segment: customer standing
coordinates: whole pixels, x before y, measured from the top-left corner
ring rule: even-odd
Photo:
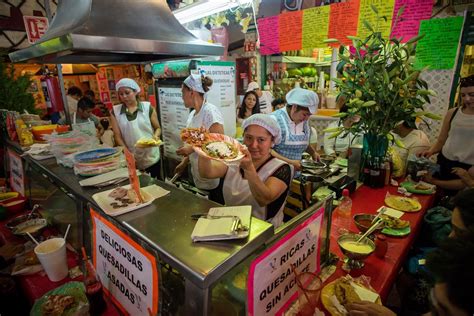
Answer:
[[[160,155],[159,147],[139,148],[135,147],[136,142],[142,138],[150,138],[159,139],[161,131],[156,111],[149,102],[140,101],[139,94],[141,90],[137,83],[133,80],[128,78],[123,78],[117,82],[116,87],[119,98],[122,103],[114,106],[111,112],[110,120],[114,134],[115,141],[117,145],[127,147],[128,150],[134,154],[137,168],[150,173],[152,177],[160,177],[160,165],[159,163]]]
[[[74,116],[73,115],[77,110],[77,106],[78,100],[80,100],[83,94],[82,93],[81,89],[75,86],[71,86],[67,91],[67,96],[66,96],[69,113],[70,117]]]
[[[240,125],[243,121],[243,120],[249,117],[254,114],[260,113],[260,109],[259,98],[256,92],[254,91],[248,91],[244,96],[242,103],[238,110],[237,115],[237,121]]]
[[[261,90],[260,87],[257,82],[250,82],[247,88],[247,92],[251,91],[255,91],[259,99],[260,109],[260,113],[264,113],[267,114],[272,112],[272,102],[274,98],[270,92],[265,90]]]
[[[311,130],[308,120],[312,114],[316,113],[316,111],[319,101],[317,94],[310,90],[299,88],[295,88],[288,92],[286,96],[287,103],[287,107],[274,111],[271,115],[275,117],[280,127],[282,135],[282,141],[273,148],[272,155],[288,163],[294,167],[296,171],[301,170],[301,162],[302,154],[306,151],[311,155],[314,160],[319,160],[319,156],[313,147],[310,146]]]
[[[196,75],[192,74],[185,79],[182,85],[182,97],[186,108],[194,109],[189,114],[186,126],[189,128],[199,128],[203,127],[211,133],[215,133],[224,134],[223,117],[219,109],[214,105],[207,102],[205,94],[207,93],[212,85],[212,79],[207,76]],[[180,164],[175,169],[175,174],[179,174],[183,173],[189,163],[191,164],[191,171],[194,183],[197,188],[209,191],[216,188],[219,183],[219,179],[207,179],[200,176],[198,168],[198,157],[191,146],[187,144],[177,149],[176,153],[184,157]],[[212,194],[210,191],[210,198],[213,199]]]
[[[428,177],[424,179],[443,188],[452,190],[457,188],[452,188],[449,181],[460,179],[457,175],[452,172],[455,167],[467,170],[474,165],[474,75],[461,79],[460,86],[460,93],[462,102],[462,106],[448,110],[443,122],[441,130],[436,143],[427,151],[421,154],[427,158],[439,152],[437,159],[440,168],[440,172],[438,178],[432,178]]]

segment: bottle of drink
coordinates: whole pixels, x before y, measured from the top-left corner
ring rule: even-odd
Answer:
[[[103,290],[102,285],[98,279],[95,270],[88,260],[84,247],[82,247],[83,257],[86,272],[84,278],[84,283],[86,290],[86,296],[89,302],[89,311],[91,315],[99,315],[103,313],[106,309],[106,304],[103,297]]]
[[[348,189],[344,189],[342,193],[342,198],[338,205],[334,211],[333,219],[338,230],[339,235],[341,235],[348,232],[350,228],[351,222],[352,199],[350,198]]]

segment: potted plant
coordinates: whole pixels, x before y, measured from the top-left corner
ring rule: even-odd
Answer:
[[[338,69],[342,74],[342,78],[332,78],[339,88],[338,98],[344,98],[349,108],[348,113],[342,113],[335,115],[341,118],[352,118],[354,124],[348,128],[342,126],[327,132],[332,132],[331,137],[335,137],[342,133],[351,133],[355,135],[364,134],[361,171],[366,164],[376,164],[384,161],[388,148],[389,142],[396,142],[398,146],[403,147],[401,143],[394,138],[392,131],[397,124],[409,117],[427,117],[433,119],[441,118],[424,110],[424,103],[430,103],[429,96],[435,94],[420,76],[421,70],[414,68],[412,61],[415,51],[415,44],[423,35],[415,37],[404,43],[398,38],[385,39],[368,22],[364,21],[364,25],[369,29],[370,33],[366,38],[350,37],[354,45],[350,48],[341,46],[339,50],[339,59]],[[397,15],[397,19],[403,11],[403,7]],[[373,11],[378,14],[377,9],[372,6]]]
[[[9,65],[2,61],[0,63],[0,108],[12,111],[23,112],[24,109],[30,113],[35,113],[37,112],[34,106],[35,102],[33,95],[27,91],[30,87],[32,82],[30,76],[26,75],[15,76],[13,65]],[[0,59],[2,57],[0,53]]]

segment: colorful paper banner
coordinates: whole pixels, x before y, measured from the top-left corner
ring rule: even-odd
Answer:
[[[367,29],[363,23],[364,20],[370,23],[374,30],[382,33],[382,37],[387,38],[389,37],[391,29],[393,13],[394,5],[394,0],[361,0],[359,13],[358,34],[359,37],[364,38],[368,36],[371,32],[371,31]],[[371,5],[375,6],[378,11],[378,16],[381,18],[378,18],[376,13],[372,10]],[[386,21],[380,17],[386,16],[387,20]]]
[[[421,21],[419,30],[419,34],[426,34],[417,44],[416,49],[416,54],[415,67],[420,69],[427,66],[432,70],[439,69],[453,69],[459,44],[459,40],[464,19],[463,17],[451,17],[449,18],[441,18]]]
[[[344,3],[338,3],[330,5],[329,25],[328,32],[328,38],[335,38],[339,40],[343,45],[351,45],[352,41],[347,38],[348,35],[356,36],[357,34],[359,12],[360,0],[352,0]],[[333,47],[337,47],[341,44],[338,43],[334,43],[329,45]]]
[[[260,38],[260,55],[268,55],[275,54],[280,52],[279,43],[279,16],[274,16],[270,17],[264,18],[259,19],[257,24]]]
[[[315,48],[322,48],[328,46],[327,44],[322,41],[327,39],[328,32],[329,18],[330,6],[324,6],[320,7],[316,7],[309,9],[303,11],[303,19],[302,42],[302,49]]]
[[[302,21],[303,11],[297,11],[293,12],[284,13],[279,15],[279,43],[280,51],[299,50],[302,48]]]
[[[393,13],[391,37],[394,37],[398,38],[403,37],[402,42],[406,42],[413,37],[417,36],[420,25],[420,21],[430,19],[433,7],[433,0],[396,0]],[[403,13],[400,18],[396,18],[398,11],[403,6],[405,6]]]

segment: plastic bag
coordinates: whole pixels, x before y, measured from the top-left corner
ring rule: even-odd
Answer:
[[[452,212],[448,209],[439,205],[428,210],[424,217],[424,222],[427,224],[431,238],[437,245],[448,237],[451,231],[451,220]]]
[[[92,149],[99,147],[99,145],[97,137],[88,135],[76,130],[62,134],[58,134],[55,132],[49,135],[45,135],[44,137],[48,142],[51,146],[51,151],[55,157],[58,163],[71,168],[73,167],[73,155],[80,151],[84,151]]]
[[[74,112],[73,117],[73,123],[71,124],[72,128],[74,131],[78,131],[85,134],[96,138],[97,132],[94,122],[92,120],[88,119],[88,121],[83,123],[76,123],[76,112]]]

